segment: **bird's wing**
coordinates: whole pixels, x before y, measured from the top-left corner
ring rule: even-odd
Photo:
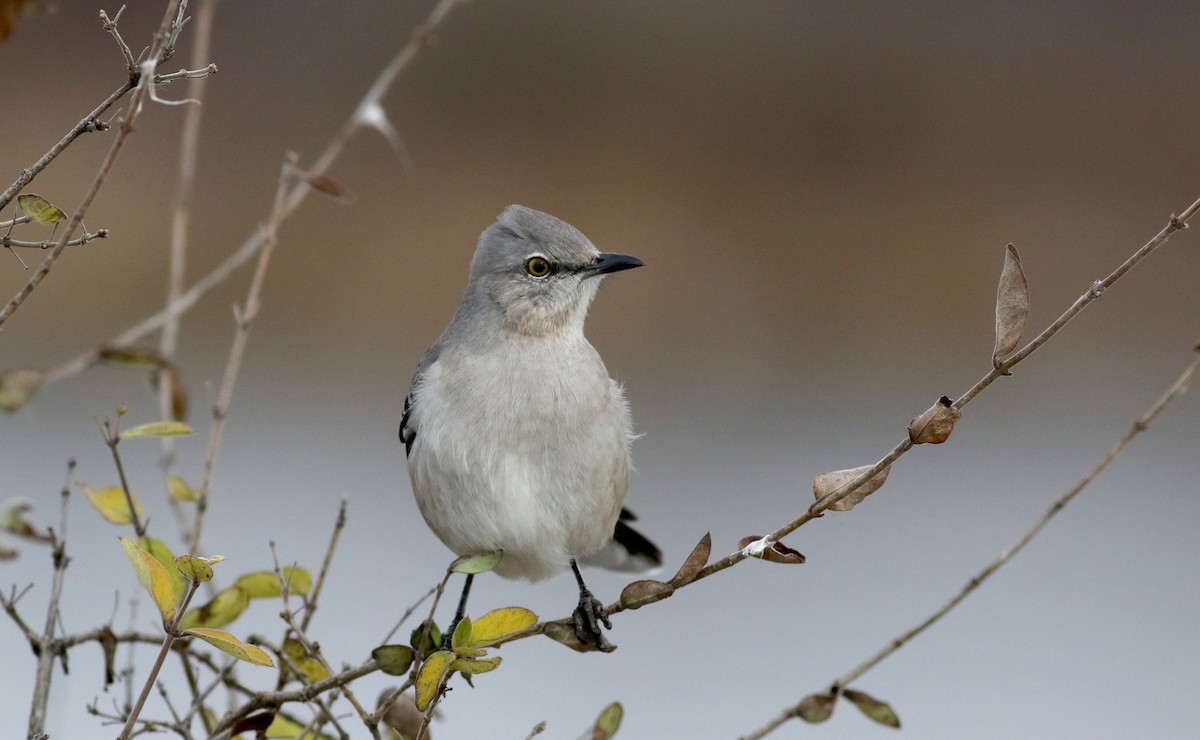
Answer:
[[[417,430],[412,417],[415,405],[416,391],[421,382],[425,372],[437,359],[440,353],[440,344],[434,344],[426,353],[419,364],[418,368],[410,385],[409,391],[405,399],[404,409],[399,428],[399,437],[405,446],[406,456],[410,454],[417,435]]]

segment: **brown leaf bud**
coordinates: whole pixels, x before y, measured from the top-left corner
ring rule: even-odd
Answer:
[[[946,396],[942,396],[935,404],[918,416],[911,420],[907,428],[909,437],[913,444],[940,444],[946,441],[953,430],[955,424],[961,416],[961,411],[953,406],[953,400]]]

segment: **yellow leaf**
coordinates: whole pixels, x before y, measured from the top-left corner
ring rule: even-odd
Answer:
[[[538,615],[523,607],[507,607],[494,610],[480,617],[472,623],[471,632],[472,644],[478,646],[486,646],[494,643],[509,635],[523,631],[538,622]]]
[[[241,589],[235,586],[222,591],[208,603],[197,609],[191,609],[184,615],[179,627],[183,629],[196,628],[210,628],[224,626],[234,621],[249,606],[249,596]]]
[[[461,658],[454,660],[450,665],[450,669],[466,674],[476,674],[489,672],[497,668],[501,661],[500,655],[495,657],[479,659]]]
[[[330,673],[318,659],[308,653],[304,646],[300,641],[293,638],[286,638],[282,647],[284,652],[304,677],[307,683],[315,683],[329,677]]]
[[[441,686],[442,681],[449,671],[451,662],[455,661],[455,656],[453,652],[445,650],[440,650],[430,655],[420,669],[416,683],[416,704],[418,710],[424,712],[435,698]]]
[[[189,487],[185,481],[179,476],[170,474],[167,478],[167,484],[170,495],[176,500],[190,502],[198,500],[199,496],[198,490]]]
[[[24,406],[41,385],[44,379],[43,371],[31,368],[12,368],[0,373],[0,411],[11,412],[17,411]]]
[[[175,606],[174,593],[170,578],[164,566],[148,552],[139,547],[131,538],[121,536],[119,540],[134,568],[140,583],[150,594],[153,600],[160,610],[164,623],[168,623],[175,617]]]
[[[194,431],[192,427],[184,423],[176,421],[160,421],[140,425],[127,429],[120,434],[120,439],[124,440],[136,438],[149,437],[179,436],[192,434]]]
[[[54,225],[67,219],[64,212],[39,195],[27,193],[17,197],[19,207],[27,216],[44,225]]]
[[[279,578],[274,571],[260,571],[243,575],[235,581],[235,585],[243,590],[252,598],[276,597],[282,594],[281,584]],[[290,567],[281,568],[284,580],[289,584],[289,592],[293,594],[306,595],[311,588],[312,583],[310,574],[304,568]]]
[[[190,555],[184,555],[174,560],[175,564],[182,577],[194,582],[208,582],[213,576],[213,572],[210,561],[204,558]]]
[[[619,728],[623,717],[623,708],[619,702],[611,702],[601,713],[598,717],[593,729],[593,740],[608,740],[614,736]]]
[[[138,539],[138,545],[150,554],[164,566],[171,580],[175,603],[180,604],[184,592],[183,578],[177,566],[172,552],[166,544],[154,537],[146,536]]]
[[[129,524],[132,520],[126,496],[123,490],[118,487],[108,487],[98,490],[93,489],[85,484],[78,485],[88,497],[92,504],[106,520],[114,524],[122,525]],[[133,502],[134,510],[139,518],[144,514],[139,501],[135,496],[130,496]]]
[[[185,634],[195,636],[211,644],[221,650],[239,659],[258,665],[273,667],[274,663],[270,656],[264,651],[257,647],[243,642],[229,633],[220,630],[208,628],[194,628],[185,630]]]

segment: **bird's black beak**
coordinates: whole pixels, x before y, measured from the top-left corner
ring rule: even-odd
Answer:
[[[643,266],[644,262],[633,256],[617,253],[601,252],[593,263],[583,268],[584,277],[592,277]]]

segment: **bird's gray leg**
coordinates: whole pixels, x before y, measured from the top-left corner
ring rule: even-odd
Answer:
[[[464,616],[469,593],[473,580],[474,574],[468,573],[465,578],[463,590],[460,599],[453,621],[450,624],[448,629],[443,635],[443,649],[450,649],[453,634],[458,624]]]
[[[607,641],[600,629],[600,622],[611,631],[611,623],[602,602],[595,598],[585,584],[575,559],[571,559],[570,563],[580,590],[580,597],[578,607],[573,613],[574,629],[577,638],[585,644],[594,645],[599,651],[610,652],[616,647]]]

